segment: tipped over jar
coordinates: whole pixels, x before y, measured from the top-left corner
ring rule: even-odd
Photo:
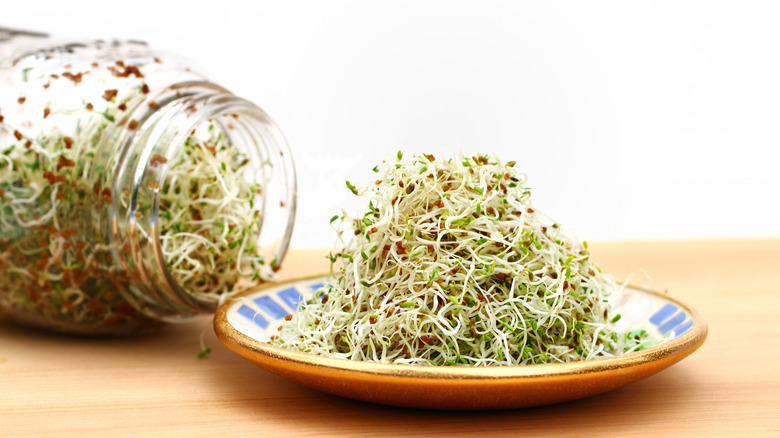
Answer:
[[[259,107],[230,93],[175,57],[156,52],[143,43],[128,41],[62,41],[47,35],[0,29],[0,318],[63,332],[91,334],[121,334],[146,331],[164,323],[214,311],[221,299],[272,278],[288,249],[296,208],[296,181],[292,157],[281,131]]]

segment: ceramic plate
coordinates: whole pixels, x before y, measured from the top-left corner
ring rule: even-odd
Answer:
[[[693,352],[704,342],[707,332],[706,323],[698,311],[666,295],[628,286],[620,305],[621,324],[666,336],[667,340],[648,349],[615,357],[561,364],[483,367],[443,367],[383,364],[322,357],[280,348],[267,343],[287,315],[294,312],[299,301],[308,298],[322,284],[324,277],[310,277],[281,283],[270,284],[242,295],[220,306],[215,317],[215,329],[218,337],[227,347],[248,360],[271,372],[314,389],[347,398],[389,405],[420,408],[469,410],[518,408],[543,405],[573,400],[609,391],[652,375],[674,364]]]

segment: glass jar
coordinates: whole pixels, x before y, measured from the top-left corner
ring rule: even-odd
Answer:
[[[63,41],[41,34],[0,29],[0,318],[65,332],[92,334],[121,334],[149,330],[162,323],[214,311],[221,299],[272,278],[288,249],[296,208],[296,181],[292,157],[281,131],[261,109],[208,80],[206,76],[172,56],[156,52],[143,43],[132,41]]]

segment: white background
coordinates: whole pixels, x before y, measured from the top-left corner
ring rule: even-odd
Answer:
[[[735,1],[609,2],[301,2],[27,1],[4,2],[0,16],[0,25],[76,36],[137,38],[189,58],[209,72],[215,81],[266,109],[285,132],[296,159],[299,182],[299,212],[293,243],[294,247],[329,246],[335,241],[327,220],[343,206],[357,206],[343,181],[370,183],[374,165],[398,151],[431,153],[444,159],[458,151],[492,153],[506,161],[515,160],[529,178],[537,207],[588,240],[780,236],[780,3]]]

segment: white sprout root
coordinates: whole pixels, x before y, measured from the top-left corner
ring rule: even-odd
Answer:
[[[242,290],[240,285],[251,286],[258,280],[267,280],[272,273],[260,252],[258,242],[262,221],[259,196],[260,184],[250,182],[244,175],[251,168],[248,158],[228,142],[221,131],[209,126],[207,132],[187,138],[182,151],[174,157],[160,195],[161,247],[169,271],[185,291],[196,296],[217,301],[224,295],[237,293]]]
[[[586,243],[576,241],[532,207],[525,176],[514,169],[514,162],[502,164],[497,158],[483,155],[441,161],[428,154],[405,158],[399,151],[397,159],[374,168],[380,178],[367,187],[358,188],[347,182],[348,189],[367,199],[367,208],[363,216],[336,215],[339,235],[349,234],[343,251],[330,258],[342,262],[313,300],[304,303],[271,341],[283,347],[323,356],[387,363],[427,365],[512,365],[566,362],[618,355],[650,345],[644,331],[623,332],[614,324],[619,318],[613,308],[623,289],[591,262]]]

